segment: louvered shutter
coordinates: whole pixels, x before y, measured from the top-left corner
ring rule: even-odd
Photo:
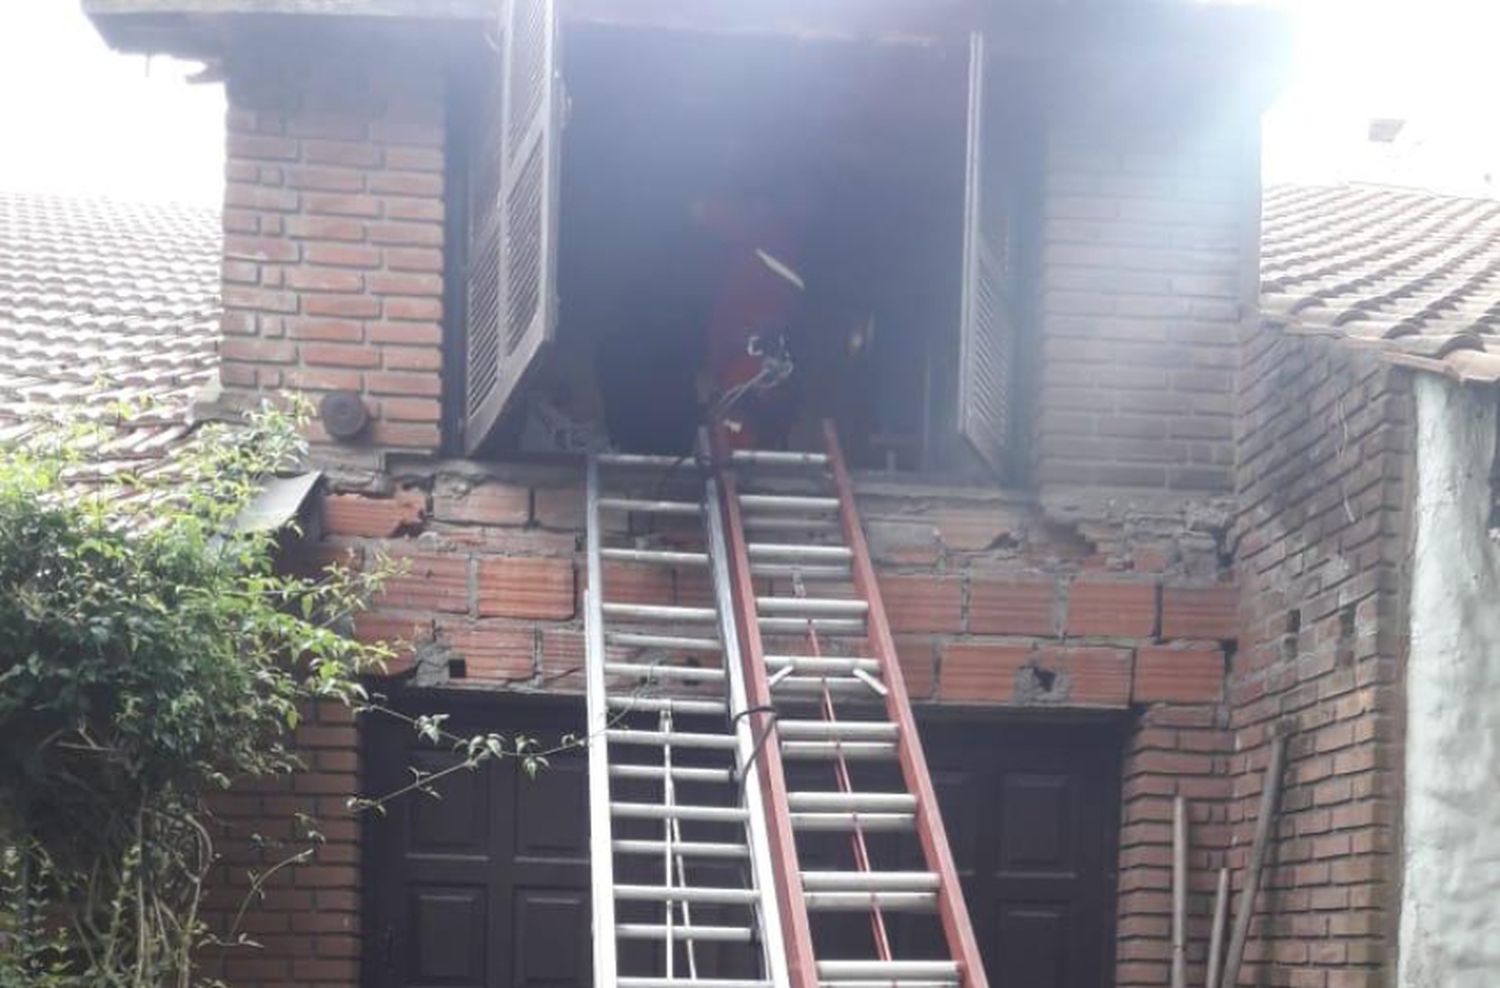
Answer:
[[[554,334],[556,322],[556,249],[561,97],[558,70],[556,0],[509,0],[503,11],[500,53],[473,184],[466,344],[465,447],[471,453],[484,444],[518,394],[525,375]]]
[[[984,38],[978,34],[971,36],[966,160],[957,421],[959,432],[990,467],[1001,473],[1009,440],[1011,384],[1014,340],[1010,187],[997,142],[1004,138],[993,117],[996,102],[987,91]]]

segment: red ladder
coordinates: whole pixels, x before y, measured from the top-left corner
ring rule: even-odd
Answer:
[[[987,982],[943,825],[835,429],[825,423],[825,453],[729,450],[722,434],[716,438],[715,460],[727,533],[733,595],[753,731],[761,741],[757,760],[793,988],[987,988]],[[866,913],[870,924],[869,952],[861,957],[824,957],[817,952],[812,917],[827,913]],[[947,957],[900,957],[892,946],[890,913],[935,912]],[[831,832],[848,833],[850,867],[812,872],[800,866],[798,838]],[[924,870],[902,870],[872,857],[871,838],[890,832],[915,833]],[[870,761],[899,766],[899,788],[861,789],[852,768]],[[789,789],[784,762],[821,764],[823,788]],[[767,638],[782,648],[768,652]]]

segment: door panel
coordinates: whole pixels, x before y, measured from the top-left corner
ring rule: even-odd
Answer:
[[[586,787],[583,757],[578,752],[559,755],[533,779],[510,758],[449,774],[433,785],[439,797],[413,793],[397,798],[384,815],[370,814],[365,820],[365,951],[363,984],[371,988],[584,988],[590,984]],[[525,733],[546,745],[581,727],[582,711],[579,704],[518,704],[490,698],[461,700],[427,697],[408,701],[414,712],[450,714],[444,728],[459,736],[490,731]],[[410,725],[388,717],[370,722],[364,730],[365,794],[385,794],[411,782],[410,767],[431,773],[458,764],[458,755],[420,740]]]
[[[922,725],[923,740],[971,916],[993,988],[1105,988],[1112,983],[1110,945],[1113,940],[1114,860],[1117,832],[1120,744],[1116,730],[1090,725],[1013,725],[941,722]]]
[[[517,892],[515,900],[515,926],[516,962],[513,984],[519,988],[567,988],[588,983],[588,965],[590,914],[587,890],[569,892],[555,889],[524,889]]]

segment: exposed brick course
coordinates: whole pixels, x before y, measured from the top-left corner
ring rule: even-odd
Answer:
[[[1003,634],[1049,636],[1058,632],[1056,616],[1058,594],[1055,580],[1033,579],[1002,580],[984,578],[977,574],[971,579],[970,587],[968,631],[977,634]]]
[[[954,577],[923,575],[888,575],[880,579],[881,596],[892,630],[896,632],[954,632],[962,626],[962,580]]]
[[[1178,638],[1220,640],[1232,640],[1238,636],[1238,590],[1235,586],[1212,587],[1186,587],[1166,586],[1162,592],[1161,633],[1166,638]]]
[[[1138,650],[1136,665],[1133,696],[1136,702],[1148,703],[1152,702],[1213,703],[1220,700],[1224,691],[1224,661],[1222,649],[1211,646],[1189,646],[1167,647],[1146,646]]]
[[[379,498],[350,494],[329,494],[322,501],[322,517],[325,530],[336,535],[375,537],[389,537],[397,535],[405,528],[419,526],[427,512],[427,497],[422,491],[403,491],[389,498]]]
[[[1157,588],[1153,581],[1120,582],[1087,579],[1075,581],[1070,587],[1065,626],[1071,636],[1101,636],[1149,637],[1155,633],[1157,622]]]
[[[478,568],[477,610],[479,615],[550,620],[567,620],[575,614],[575,583],[573,562],[567,560],[491,557],[479,560]]]

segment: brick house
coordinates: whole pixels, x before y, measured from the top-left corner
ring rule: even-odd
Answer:
[[[383,688],[399,706],[449,713],[455,726],[558,735],[582,725],[582,461],[547,448],[555,411],[631,447],[672,449],[673,403],[690,348],[671,328],[712,305],[695,287],[715,276],[693,205],[773,198],[817,214],[792,245],[826,325],[866,327],[858,346],[807,340],[805,411],[835,418],[857,467],[858,500],[981,944],[996,984],[1143,986],[1168,982],[1172,799],[1190,803],[1189,980],[1201,982],[1216,871],[1228,865],[1240,887],[1273,729],[1291,731],[1285,790],[1240,984],[1322,987],[1482,984],[1492,838],[1458,820],[1497,822],[1476,795],[1495,770],[1434,771],[1494,746],[1496,719],[1479,701],[1493,666],[1481,604],[1496,577],[1487,533],[1495,426],[1485,331],[1493,312],[1496,222],[1486,205],[1361,190],[1269,190],[1262,231],[1257,118],[1273,89],[1278,27],[1253,9],[1208,5],[718,4],[533,3],[497,15],[489,1],[84,0],[98,28],[115,47],[211,59],[229,92],[218,379],[192,414],[225,413],[269,390],[333,396],[313,434],[327,482],[308,562],[398,557],[408,564],[355,632],[413,644]],[[217,960],[233,985],[588,984],[588,868],[583,759],[561,758],[533,783],[503,767],[382,819],[350,819],[343,802],[439,757],[403,732],[328,711],[301,730],[311,768],[282,791],[238,791],[225,801],[224,911],[255,854],[233,840],[299,808],[317,812],[330,839],[312,863],[286,870],[247,924],[263,948]],[[616,573],[640,602],[701,600],[693,573]],[[1380,238],[1411,238],[1393,259]]]

